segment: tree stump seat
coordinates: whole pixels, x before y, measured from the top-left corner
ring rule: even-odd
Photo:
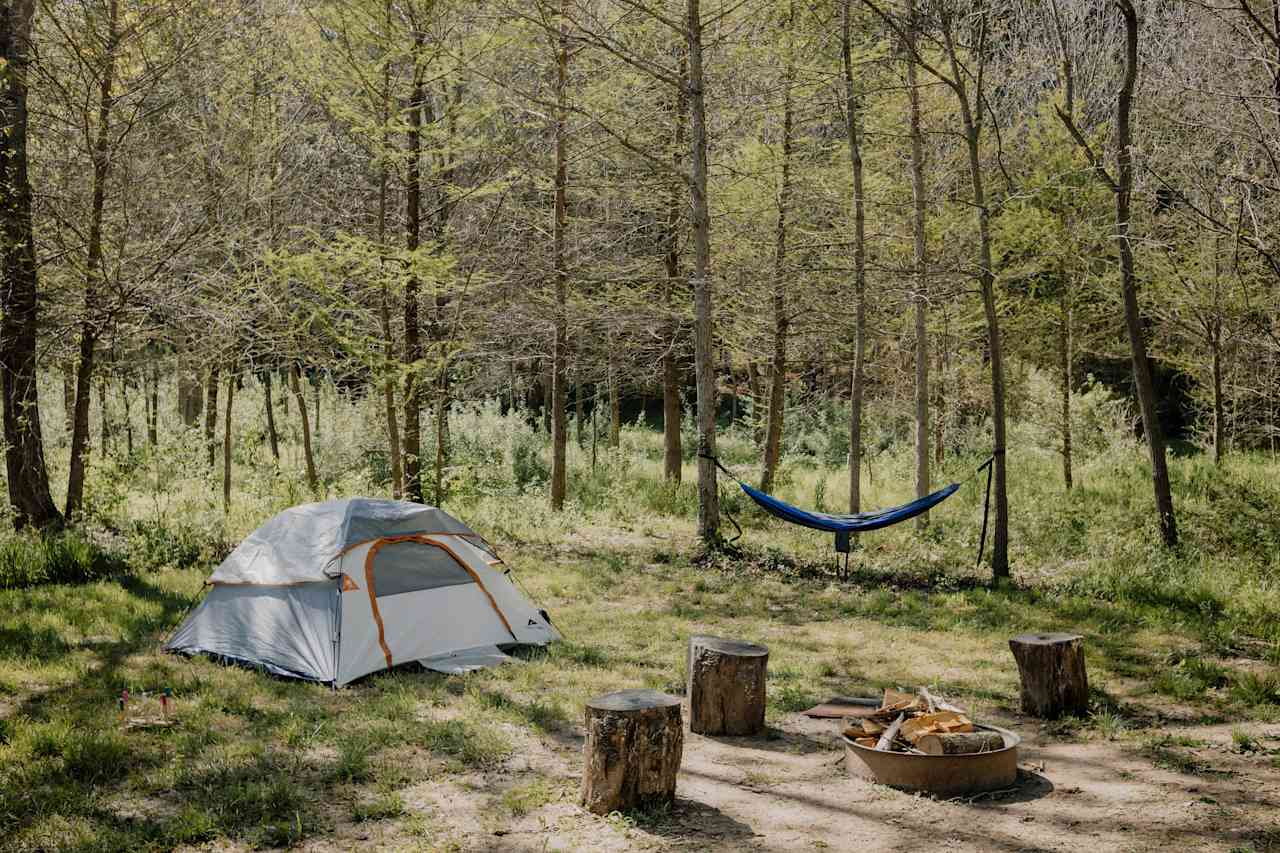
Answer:
[[[586,741],[584,747],[583,805],[596,815],[673,803],[675,796],[676,781],[682,759],[683,729],[680,699],[654,690],[632,689],[602,695],[585,703]]]
[[[1089,694],[1082,636],[1064,633],[1025,633],[1012,638],[1008,643],[1019,668],[1021,684],[1021,706],[1025,713],[1044,719],[1056,719],[1064,715],[1082,716],[1088,713]]]
[[[739,736],[760,734],[765,727],[766,680],[769,651],[765,646],[737,640],[700,635],[690,637],[688,653],[688,694],[690,705],[690,730],[698,734]]]

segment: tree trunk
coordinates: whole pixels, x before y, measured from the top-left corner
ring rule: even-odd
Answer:
[[[764,731],[765,725],[767,667],[769,652],[766,647],[746,642],[699,635],[689,638],[687,669],[688,676],[687,693],[690,705],[690,730],[697,734],[738,736],[759,734]]]
[[[1220,323],[1215,322],[1210,338],[1212,379],[1213,411],[1213,460],[1216,465],[1221,463],[1224,453],[1225,412],[1223,398],[1222,355]]]
[[[556,90],[557,108],[554,127],[555,161],[553,238],[555,306],[552,376],[552,465],[550,489],[551,508],[557,512],[563,508],[566,495],[567,433],[567,292],[568,276],[565,251],[567,220],[566,190],[567,186],[566,132],[567,116],[567,74],[569,42],[567,15],[567,0],[561,0],[558,45],[556,60]]]
[[[74,428],[74,419],[76,384],[75,372],[71,363],[64,363],[61,367],[61,372],[63,391],[64,413],[65,430],[68,436],[72,435]]]
[[[1119,251],[1124,312],[1144,432],[1150,453],[1155,501],[1164,544],[1171,547],[1177,544],[1177,532],[1168,471],[1164,437],[1158,417],[1158,403],[1143,331],[1144,324],[1138,300],[1133,252],[1129,234],[1131,197],[1133,182],[1131,119],[1132,103],[1137,74],[1138,52],[1138,17],[1131,0],[1117,0],[1125,21],[1126,40],[1123,82],[1117,101],[1116,124],[1116,234]]]
[[[760,489],[766,493],[771,492],[779,463],[786,401],[787,339],[789,320],[787,315],[785,267],[786,261],[787,215],[791,189],[791,170],[793,113],[791,92],[794,75],[794,62],[789,56],[783,78],[783,107],[781,176],[777,201],[778,213],[775,231],[773,311],[774,315],[772,380],[771,385],[763,467]],[[789,29],[794,18],[794,1],[789,7],[787,25]]]
[[[314,422],[312,426],[314,436],[318,438],[320,434],[321,396],[321,380],[318,372],[314,377],[309,380],[313,393],[313,401],[315,413]]]
[[[104,456],[108,453],[113,433],[109,412],[108,395],[108,385],[107,380],[99,374],[98,381],[98,393],[100,416],[100,444],[101,452]]]
[[[1062,442],[1063,474],[1065,487],[1069,492],[1073,487],[1072,454],[1072,416],[1071,401],[1073,350],[1072,310],[1066,288],[1066,279],[1062,278],[1063,295],[1062,300],[1062,328],[1060,338],[1062,417]]]
[[[679,323],[674,310],[674,303],[681,273],[680,264],[681,186],[679,180],[673,179],[670,190],[664,239],[665,249],[664,261],[667,275],[664,300],[668,314],[666,344],[661,365],[662,371],[664,452],[664,479],[677,484],[681,482],[683,453],[681,429],[682,414],[680,396],[679,345]],[[674,115],[673,164],[679,172],[684,159],[685,127],[687,108],[687,54],[683,45],[677,48],[680,83],[674,94],[673,111]]]
[[[0,276],[0,396],[3,400],[3,421],[8,494],[16,527],[57,527],[63,520],[50,493],[42,440],[37,381],[38,281],[32,230],[32,190],[29,182],[27,144],[27,79],[34,0],[0,0],[0,188]]]
[[[423,503],[421,469],[421,420],[422,396],[420,371],[423,352],[419,322],[419,283],[416,276],[410,276],[405,286],[404,309],[405,340],[403,360],[406,366],[404,454],[405,497],[411,501]],[[411,252],[416,251],[420,244],[421,226],[421,162],[422,110],[426,98],[423,71],[419,66],[417,55],[425,47],[425,33],[415,30],[414,37],[415,58],[413,92],[408,106],[409,129],[407,133],[408,157],[406,187],[406,248]]]
[[[228,371],[224,419],[223,452],[223,502],[224,516],[229,514],[232,488],[232,413],[234,394],[237,380],[236,371]]]
[[[448,416],[449,412],[450,392],[447,360],[442,367],[436,398],[435,425],[435,454],[433,500],[434,506],[441,507],[445,501],[445,493],[444,472],[447,465],[449,450]]]
[[[158,405],[159,367],[154,361],[150,367],[150,373],[148,393],[149,406],[147,423],[148,439],[149,446],[158,447]]]
[[[586,702],[585,713],[586,740],[584,747],[585,762],[581,800],[587,810],[600,815],[666,806],[674,802],[676,785],[683,752],[683,735],[680,699],[656,691],[639,689],[607,694]]]
[[[1008,549],[1009,528],[1008,524],[1006,414],[1002,345],[995,299],[995,277],[992,258],[988,208],[985,201],[985,189],[980,156],[980,141],[983,92],[975,91],[976,108],[971,108],[967,88],[952,34],[948,27],[945,37],[953,75],[954,87],[966,140],[974,209],[977,215],[979,242],[979,282],[987,330],[987,342],[991,376],[994,470],[993,478],[995,510],[992,559],[993,576],[996,580],[1009,578]],[[984,40],[986,28],[986,12],[984,7],[980,24]],[[983,80],[979,71],[978,80]]]
[[[91,191],[91,207],[87,239],[84,293],[84,315],[80,331],[80,359],[77,372],[75,417],[73,423],[70,466],[65,514],[72,517],[82,506],[84,481],[88,450],[89,399],[94,363],[94,354],[98,331],[98,297],[101,283],[103,243],[102,236],[106,189],[111,164],[110,135],[110,122],[114,101],[112,90],[118,38],[118,0],[108,0],[107,36],[103,65],[99,80],[97,119],[92,154]]]
[[[126,441],[126,455],[132,456],[134,449],[134,441],[131,412],[131,401],[128,392],[130,382],[128,376],[122,376],[120,380],[120,395],[123,412],[123,423]]]
[[[203,390],[199,378],[189,365],[186,356],[180,351],[177,357],[177,390],[178,412],[184,426],[189,427],[195,426],[199,421],[203,405]]]
[[[710,277],[710,222],[707,192],[707,139],[700,0],[687,0],[687,21],[685,30],[688,47],[689,78],[688,82],[692,152],[690,184],[691,198],[691,225],[694,249],[693,289],[694,295],[694,344],[697,397],[698,475],[699,506],[697,532],[704,545],[717,547],[721,544],[717,474],[714,461],[716,454],[716,415],[717,397],[713,345],[713,326],[712,283]]]
[[[925,191],[923,171],[923,137],[921,128],[920,97],[917,82],[915,43],[918,31],[916,0],[909,0],[908,45],[906,66],[909,101],[910,165],[912,193],[913,263],[915,286],[914,299],[915,368],[915,489],[917,498],[923,497],[930,492],[928,352],[927,317],[928,288],[925,219]],[[924,530],[928,524],[928,512],[916,517],[917,530]]]
[[[860,513],[860,463],[862,455],[862,415],[864,391],[866,320],[865,274],[866,265],[865,211],[861,146],[861,103],[856,93],[852,74],[850,0],[844,0],[842,5],[841,46],[846,106],[846,128],[853,178],[853,205],[855,234],[854,255],[855,339],[854,359],[851,376],[850,406],[849,507],[849,513]]]
[[[612,449],[617,449],[620,445],[621,413],[621,404],[619,382],[616,369],[611,360],[608,366],[608,375],[610,414],[610,424],[608,446]]]
[[[216,462],[216,452],[217,444],[216,437],[218,393],[220,378],[220,371],[218,366],[214,365],[210,369],[206,383],[205,420],[205,436],[209,468],[213,468]]]
[[[311,435],[306,404],[300,381],[300,371],[296,365],[291,368],[290,375],[290,384],[298,408],[302,432],[304,457],[308,486],[312,494],[317,494],[319,490],[318,479],[312,450]]]
[[[404,495],[404,476],[395,388],[395,344],[391,326],[389,286],[384,276],[381,287],[379,313],[384,342],[385,376],[383,383],[384,411],[386,422],[392,483],[392,497],[398,500]],[[377,232],[378,246],[385,246],[388,215],[390,175],[387,158],[381,158],[379,166],[379,194]],[[391,61],[385,61],[383,71],[383,83],[381,120],[384,128],[389,125],[391,109]],[[384,0],[384,19],[389,33],[391,30],[392,0]]]
[[[280,456],[278,434],[274,414],[274,408],[272,390],[271,369],[266,369],[262,374],[265,403],[266,423],[270,449],[275,462],[279,464]]]
[[[585,388],[581,380],[581,368],[575,368],[575,376],[578,380],[574,385],[575,402],[575,438],[577,446],[581,449],[585,446],[585,402],[584,398]]]
[[[760,415],[760,410],[763,406],[763,390],[761,373],[757,362],[749,362],[747,366],[748,383],[751,400],[751,430],[753,443],[758,446],[762,446],[764,441],[764,420]]]
[[[1077,634],[1023,634],[1010,639],[1009,646],[1018,666],[1021,682],[1021,703],[1024,712],[1040,718],[1055,719],[1065,714],[1080,716],[1087,715],[1089,708],[1089,692],[1082,637]]]

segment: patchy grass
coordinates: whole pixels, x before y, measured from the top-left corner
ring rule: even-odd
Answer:
[[[166,849],[181,845],[274,846],[322,840],[358,847],[343,831],[367,823],[434,850],[466,847],[428,794],[431,786],[466,784],[495,806],[492,826],[555,812],[552,804],[575,796],[563,780],[520,762],[527,752],[554,748],[575,755],[583,703],[595,694],[636,686],[683,692],[686,638],[693,633],[729,635],[769,644],[768,714],[771,724],[834,695],[873,695],[887,687],[924,685],[981,713],[1017,710],[1017,678],[1005,643],[1015,632],[1070,629],[1086,636],[1093,716],[1046,731],[1053,735],[1129,742],[1152,762],[1184,773],[1212,773],[1197,743],[1159,737],[1165,713],[1189,720],[1273,721],[1280,717],[1280,594],[1275,585],[1280,478],[1274,461],[1237,456],[1216,467],[1194,458],[1171,461],[1185,542],[1172,553],[1153,545],[1147,478],[1134,448],[1103,448],[1078,461],[1079,489],[1062,494],[1053,457],[1025,443],[1010,454],[1013,584],[995,589],[972,560],[982,513],[979,490],[965,488],[935,512],[925,536],[904,525],[863,537],[851,560],[851,579],[837,581],[827,536],[785,526],[753,512],[728,488],[725,505],[746,528],[737,552],[700,556],[692,539],[695,475],[690,461],[682,486],[663,483],[657,436],[636,426],[624,429],[622,451],[603,449],[594,468],[587,452],[571,446],[571,503],[562,514],[548,511],[538,456],[546,451],[519,417],[467,416],[457,422],[461,473],[451,483],[450,508],[494,541],[568,638],[548,649],[519,651],[522,663],[460,678],[404,669],[374,676],[341,691],[158,653],[160,641],[198,598],[212,559],[273,512],[308,497],[252,444],[237,451],[237,500],[226,519],[203,466],[201,442],[141,453],[135,466],[94,468],[91,493],[120,533],[100,549],[125,558],[124,569],[0,588],[0,832],[6,850]],[[353,452],[368,423],[328,407],[317,450],[330,494],[380,493],[374,470]],[[791,453],[780,472],[778,492],[786,500],[838,510],[845,473],[814,455]],[[123,731],[114,704],[121,690],[150,694],[172,688],[179,722],[170,730]],[[865,506],[891,505],[910,496],[909,453],[886,450],[863,485]],[[744,430],[725,434],[721,457],[744,470],[755,456]],[[978,452],[948,457],[939,479],[963,479],[982,457]],[[669,814],[614,815],[601,826],[662,827]],[[768,773],[752,768],[744,781],[767,786]],[[285,444],[285,466],[299,462],[292,439]]]

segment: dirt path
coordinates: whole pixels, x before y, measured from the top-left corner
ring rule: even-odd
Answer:
[[[995,719],[1026,737],[1017,790],[970,801],[940,801],[891,790],[845,774],[834,723],[791,715],[763,738],[713,739],[687,733],[676,806],[668,813],[640,823],[617,815],[601,819],[583,812],[575,803],[580,758],[580,732],[529,741],[525,758],[504,772],[421,786],[407,798],[411,809],[429,812],[437,841],[413,841],[400,832],[338,832],[338,836],[370,847],[492,851],[623,851],[656,850],[765,851],[856,850],[860,853],[912,850],[997,851],[1261,851],[1280,848],[1280,774],[1265,755],[1231,752],[1231,727],[1186,728],[1171,732],[1203,744],[1180,752],[1198,765],[1195,775],[1158,767],[1132,744],[1107,741],[1062,742],[1042,735],[1027,720]],[[535,779],[552,780],[558,794],[551,801],[514,820],[500,811],[501,793]],[[1255,726],[1250,734],[1275,747],[1280,733]]]

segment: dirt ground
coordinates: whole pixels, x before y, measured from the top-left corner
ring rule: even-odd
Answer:
[[[984,719],[1013,729],[1024,736],[1017,787],[989,795],[943,801],[896,791],[846,774],[835,722],[790,715],[762,738],[710,738],[687,733],[675,807],[668,813],[642,818],[590,816],[576,804],[582,733],[576,729],[525,743],[521,756],[500,772],[419,785],[405,793],[407,809],[431,816],[437,840],[405,837],[401,822],[344,825],[318,849],[431,849],[477,851],[775,851],[854,850],[864,853],[911,850],[984,851],[1260,851],[1280,848],[1280,774],[1264,752],[1234,752],[1231,725],[1172,729],[1167,734],[1197,746],[1183,751],[1195,769],[1190,773],[1164,769],[1129,745],[1107,740],[1062,740],[1043,731],[1035,721],[987,715]],[[558,792],[552,801],[514,821],[489,817],[495,792],[534,778],[553,778]],[[1258,725],[1245,728],[1267,748],[1276,748],[1280,732]]]

